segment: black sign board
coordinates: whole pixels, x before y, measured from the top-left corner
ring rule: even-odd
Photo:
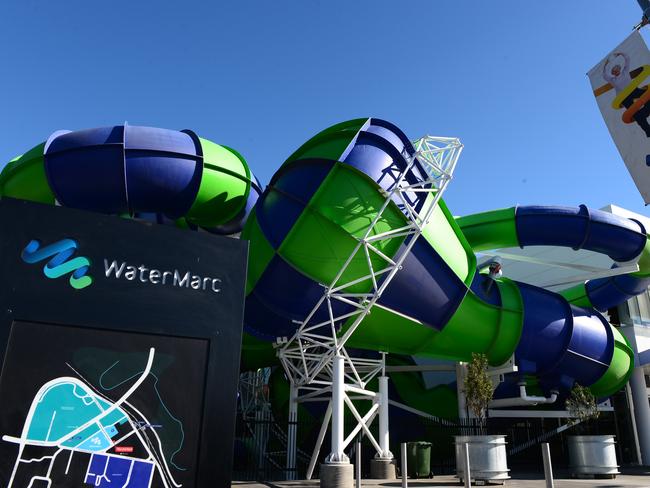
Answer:
[[[0,202],[0,358],[3,364],[0,379],[0,486],[62,487],[191,488],[230,486],[237,384],[242,327],[247,246],[243,241],[85,212],[3,198]]]

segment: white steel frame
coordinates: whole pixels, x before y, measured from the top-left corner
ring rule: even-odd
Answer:
[[[329,286],[324,285],[323,294],[312,310],[290,338],[278,338],[276,342],[277,353],[292,386],[294,402],[329,401],[328,407],[307,475],[310,479],[330,418],[332,426],[332,449],[326,463],[349,463],[344,451],[361,431],[367,436],[380,459],[393,459],[388,447],[388,397],[384,354],[380,360],[352,358],[345,349],[345,345],[378,300],[393,278],[402,268],[402,264],[429,221],[452,176],[463,146],[457,138],[425,136],[414,142],[415,154],[402,153],[407,163],[403,170],[393,169],[391,176],[396,182],[386,191],[382,190],[385,197],[384,203]],[[408,223],[399,228],[383,232],[375,231],[391,201],[408,217]],[[365,256],[368,267],[368,274],[347,283],[341,281],[352,260],[360,253]],[[378,248],[377,243],[396,238],[404,238],[406,243],[395,257],[388,257]],[[344,405],[348,408],[358,423],[345,438],[343,430]],[[353,400],[372,400],[372,407],[362,416],[353,404]],[[431,195],[418,211],[409,198],[414,194]],[[335,301],[352,306],[353,311],[337,315],[332,305]],[[380,415],[379,440],[375,439],[369,428],[374,418]],[[350,290],[356,285],[369,280],[373,285],[368,292],[360,293]],[[379,374],[379,393],[367,390],[367,383]],[[327,307],[328,317],[325,321],[317,321],[314,317],[323,306]],[[378,270],[370,256],[378,256],[382,264]],[[345,322],[350,325],[339,333],[337,325]]]

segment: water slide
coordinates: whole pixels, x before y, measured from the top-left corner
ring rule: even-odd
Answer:
[[[241,233],[241,237],[250,241],[243,355],[246,366],[266,364],[274,360],[270,342],[295,332],[295,321],[303,320],[323,293],[321,283],[330,283],[382,205],[399,172],[414,153],[413,145],[397,127],[383,120],[363,118],[341,123],[314,136],[285,161],[261,196],[259,185],[238,152],[197,137],[193,132],[124,126],[55,133],[45,142],[9,163],[0,176],[1,195],[113,214],[138,217],[221,234]],[[598,397],[609,396],[625,383],[633,365],[632,351],[624,338],[600,313],[648,287],[650,272],[646,231],[640,223],[581,207],[518,207],[454,219],[442,199],[422,234],[408,253],[403,267],[348,343],[350,347],[410,355],[469,361],[472,352],[484,352],[495,366],[515,356],[521,375],[536,377],[544,391],[567,390],[575,382],[589,386]],[[558,294],[501,277],[489,286],[491,278],[477,271],[475,252],[502,246],[554,245],[603,252],[619,263],[638,259],[639,272],[590,282]],[[408,221],[403,207],[392,201],[384,212],[375,232],[403,227]],[[403,236],[378,243],[378,251],[389,257],[399,256],[409,243]],[[368,274],[367,257],[355,256],[344,277],[349,282]],[[432,194],[412,193],[409,198],[413,207],[420,210]],[[406,178],[412,182],[421,181],[425,170],[417,162]],[[368,280],[359,280],[354,289],[362,293],[372,286]],[[350,324],[338,323],[338,332],[343,333]],[[349,305],[339,303],[337,311],[344,313]],[[370,256],[373,265],[379,266],[379,258]]]
[[[585,208],[521,207],[454,219],[442,200],[419,240],[415,243],[403,266],[372,311],[348,341],[348,346],[414,356],[428,356],[467,361],[473,352],[484,352],[494,366],[503,363],[514,353],[521,376],[536,376],[543,391],[567,390],[576,382],[590,387],[597,396],[604,397],[619,389],[626,381],[633,365],[633,354],[624,337],[599,313],[646,289],[649,274],[646,231],[640,223]],[[293,334],[295,321],[304,319],[322,293],[321,283],[330,283],[378,211],[399,170],[407,166],[405,156],[415,152],[405,135],[390,123],[376,119],[357,119],[326,129],[303,145],[280,167],[249,217],[241,237],[251,241],[251,260],[247,286],[246,331],[263,341]],[[504,246],[554,245],[603,252],[619,263],[639,258],[640,272],[589,282],[562,295],[503,278],[496,281],[496,286],[485,286],[489,277],[477,272],[475,252]],[[408,223],[404,212],[395,202],[383,215],[381,230],[400,228]],[[364,255],[355,256],[344,281],[352,281],[369,273]],[[402,237],[382,242],[381,252],[390,257],[398,256],[408,243]],[[412,194],[412,205],[420,209],[425,202],[423,194]],[[371,283],[362,281],[356,285],[356,292],[367,292]],[[417,167],[409,178],[416,182],[423,169]],[[338,304],[337,314],[346,313],[346,304]],[[342,334],[349,324],[338,324]]]
[[[260,186],[242,156],[234,150],[199,137],[190,130],[178,131],[155,128],[123,125],[76,131],[56,131],[44,142],[8,163],[0,175],[0,195],[50,204],[55,204],[104,213],[138,217],[219,234],[231,234],[240,231],[244,221],[261,192]]]

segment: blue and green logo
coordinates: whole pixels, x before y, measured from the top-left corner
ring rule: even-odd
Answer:
[[[42,247],[40,242],[36,240],[31,240],[21,253],[21,257],[26,263],[33,264],[46,259],[51,258],[43,267],[43,271],[46,277],[53,279],[58,278],[68,273],[72,273],[69,279],[70,285],[76,289],[82,289],[92,284],[93,278],[86,275],[90,265],[90,261],[86,257],[78,256],[68,261],[78,247],[77,242],[71,239],[63,239],[52,244]]]

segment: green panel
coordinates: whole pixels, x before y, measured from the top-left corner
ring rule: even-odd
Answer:
[[[227,147],[219,145],[205,139],[200,138],[204,160],[202,177],[198,193],[192,206],[186,217],[192,223],[205,227],[212,227],[228,222],[238,214],[245,205],[250,189],[250,172],[246,163],[239,153]]]
[[[424,343],[430,341],[434,336],[439,334],[436,330],[410,318],[396,313],[379,305],[375,305],[351,337],[348,343],[349,346],[363,349],[378,350],[393,353],[409,355],[415,355]],[[341,335],[350,326],[353,319],[350,319],[341,330]]]
[[[468,285],[471,283],[476,266],[476,258],[462,232],[442,200],[440,200],[423,231],[422,237],[428,242],[445,261],[459,278]],[[434,194],[429,194],[425,206],[434,198]]]
[[[378,192],[376,183],[362,173],[345,165],[337,164],[328,175],[281,245],[278,251],[281,256],[306,275],[320,283],[331,284],[357,245],[357,238],[362,238],[385,201],[385,197]],[[370,274],[367,257],[362,247],[357,252],[337,284],[344,284]],[[381,218],[375,226],[371,235],[388,231],[406,225],[405,218],[396,205],[391,203],[384,211]],[[402,237],[375,242],[375,247],[390,258],[394,255],[403,241]],[[375,253],[370,253],[370,260],[375,272],[385,268],[388,264]],[[349,288],[349,292],[366,292],[371,286],[370,280],[365,280]]]
[[[523,321],[522,300],[516,284],[509,280],[503,279],[498,282],[499,289],[502,295],[503,307],[497,307],[486,303],[469,291],[456,312],[442,331],[438,331],[417,321],[376,305],[351,337],[349,346],[367,349],[381,350],[393,353],[416,355],[422,355],[459,361],[470,361],[473,352],[481,352],[487,354],[490,364],[494,366],[504,363],[513,354],[521,335]],[[350,324],[351,319],[342,330],[342,334]]]
[[[45,172],[43,155],[44,153],[44,142],[21,156],[15,158],[7,164],[0,175],[0,195],[43,203],[50,204],[55,204],[55,197],[49,185]]]
[[[254,371],[260,368],[277,365],[279,362],[272,342],[262,341],[251,335],[244,332],[242,338],[242,344],[241,359],[242,363],[241,368],[242,371]]]
[[[504,290],[506,299],[513,308],[504,308],[493,306],[484,302],[474,295],[471,291],[467,293],[458,310],[452,317],[443,330],[429,342],[421,346],[420,352],[423,354],[463,361],[470,361],[473,352],[486,354],[491,365],[499,365],[509,358],[514,351],[520,334],[523,315],[521,309],[516,309],[516,302],[521,299],[515,295],[514,290],[500,284],[500,289]]]
[[[634,368],[634,358],[633,351],[626,339],[618,330],[616,327],[610,325],[613,331],[615,339],[615,348],[611,363],[607,371],[597,382],[590,386],[591,392],[598,398],[602,398],[610,396],[622,388],[627,382]]]
[[[593,306],[588,296],[586,289],[586,283],[581,283],[574,286],[563,290],[558,293],[564,297],[567,301],[573,305],[580,307],[588,308],[592,308]]]
[[[264,235],[258,223],[256,216],[255,208],[254,207],[248,218],[244,228],[241,234],[241,239],[249,241],[249,258],[246,286],[246,296],[251,292],[274,255],[275,251]]]
[[[490,363],[495,366],[502,364],[510,358],[520,340],[523,327],[523,303],[519,289],[516,283],[506,278],[501,278],[497,283],[501,297],[502,303],[500,310],[500,316],[495,337],[487,353]]]
[[[457,222],[461,228],[473,250],[476,251],[495,249],[503,247],[518,247],[519,243],[516,230],[515,219],[515,207],[510,208],[495,210],[466,216],[457,218]]]
[[[454,419],[458,417],[457,395],[455,390],[446,385],[441,385],[428,389],[424,386],[419,373],[390,373],[390,380],[394,386],[404,403],[411,407],[419,410],[434,416],[450,419]],[[394,364],[391,360],[388,364]]]
[[[340,160],[340,157],[348,147],[359,131],[367,122],[370,119],[364,118],[349,121],[335,125],[319,133],[304,144],[297,150],[285,161],[284,165],[297,159],[313,158],[326,159],[336,161]]]

